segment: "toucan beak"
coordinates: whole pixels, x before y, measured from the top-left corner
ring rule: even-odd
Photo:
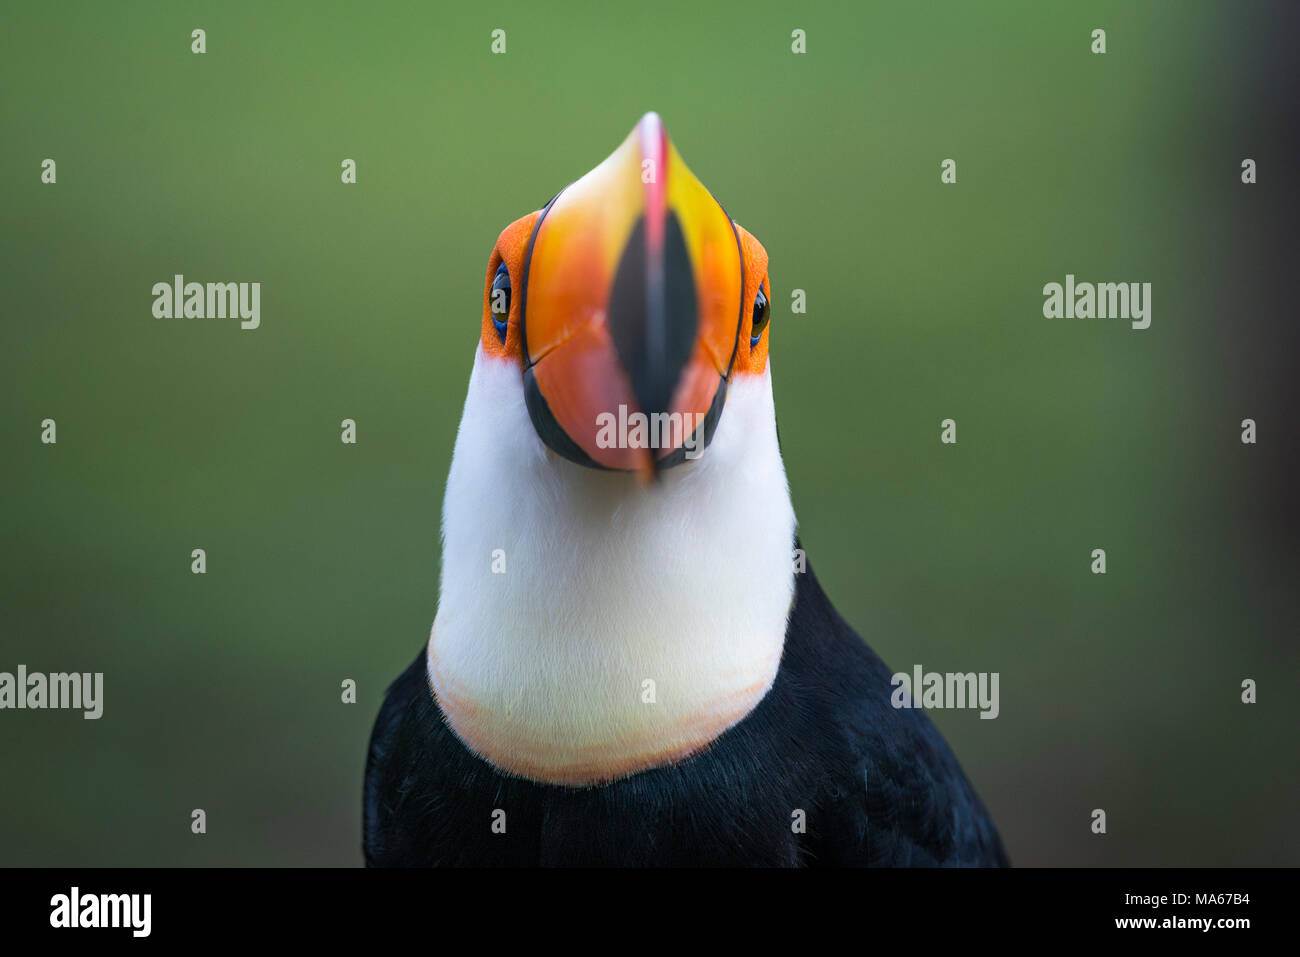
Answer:
[[[720,415],[740,324],[743,270],[738,234],[728,215],[682,161],[656,114],[649,112],[609,158],[558,195],[537,220],[524,261],[521,320],[526,398],[537,434],[555,451],[584,465],[636,472],[645,479],[702,452]]]

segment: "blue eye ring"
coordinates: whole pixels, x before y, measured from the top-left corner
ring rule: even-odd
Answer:
[[[751,349],[757,346],[767,325],[770,318],[770,304],[761,282],[754,301],[751,329],[750,345]]]
[[[507,322],[510,310],[511,294],[511,282],[509,272],[503,261],[498,267],[489,292],[489,309],[494,326],[500,341],[504,344],[507,333]]]

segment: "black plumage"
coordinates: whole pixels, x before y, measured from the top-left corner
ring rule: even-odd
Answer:
[[[372,866],[819,866],[1005,866],[1008,862],[994,824],[943,738],[922,710],[891,707],[891,672],[832,607],[809,567],[799,575],[781,665],[773,687],[750,715],[692,758],[597,787],[567,788],[506,776],[468,750],[446,725],[428,687],[424,650],[389,689],[372,734],[364,787],[363,840],[366,863]],[[505,833],[493,833],[493,812],[505,811]],[[806,834],[793,832],[795,811],[806,814]]]

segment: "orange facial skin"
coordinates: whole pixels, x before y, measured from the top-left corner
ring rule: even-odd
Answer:
[[[520,218],[505,228],[499,236],[489,261],[484,288],[481,339],[481,345],[486,354],[500,358],[514,359],[522,364],[520,316],[520,296],[512,295],[507,324],[507,333],[504,343],[500,339],[492,318],[490,294],[494,276],[503,260],[510,274],[512,289],[521,289],[523,262],[529,238],[541,211],[539,210]]]
[[[597,433],[601,415],[640,412],[681,416],[682,422],[699,423],[720,413],[726,380],[733,374],[762,374],[767,366],[768,329],[751,348],[753,305],[760,285],[771,299],[766,250],[754,237],[730,219],[682,160],[654,114],[648,114],[608,159],[558,195],[547,208],[525,216],[503,229],[490,258],[485,279],[481,342],[486,355],[518,362],[532,392],[530,410],[544,440],[582,464],[651,476],[676,449],[607,446]],[[492,318],[492,286],[500,263],[509,271],[511,295],[504,342]]]
[[[736,228],[739,235],[744,258],[745,287],[741,299],[751,307],[746,309],[741,326],[733,373],[756,375],[762,374],[767,369],[770,331],[772,324],[770,320],[755,345],[750,345],[753,321],[753,306],[760,284],[770,302],[773,296],[768,269],[768,255],[762,244],[742,227],[737,224]]]

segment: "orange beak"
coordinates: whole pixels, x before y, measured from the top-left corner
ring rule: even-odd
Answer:
[[[743,263],[737,231],[723,209],[689,170],[669,140],[656,114],[648,113],[611,157],[560,193],[544,210],[534,227],[524,261],[521,318],[525,389],[530,415],[540,437],[556,452],[583,465],[638,473],[643,479],[702,453],[721,413],[742,317]]]

